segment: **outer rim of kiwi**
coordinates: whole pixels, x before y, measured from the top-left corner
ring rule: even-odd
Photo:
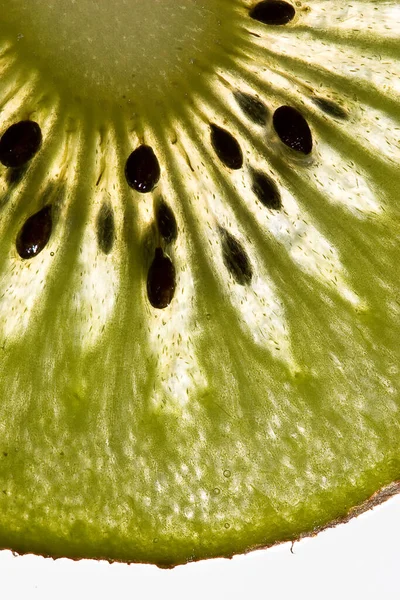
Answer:
[[[376,507],[383,504],[392,498],[400,495],[400,479],[383,487],[374,493],[367,499],[349,510],[347,515],[341,518],[335,519],[324,525],[305,532],[294,538],[280,541],[269,545],[254,546],[242,553],[244,555],[256,550],[265,550],[291,542],[292,546],[303,539],[312,538],[323,532],[341,525],[344,525],[353,519],[372,510]],[[173,568],[178,565],[174,565],[170,567]],[[233,558],[234,555],[226,558]]]
[[[311,530],[305,532],[296,537],[281,540],[272,544],[262,545],[264,544],[250,546],[242,552],[234,553],[230,555],[221,555],[191,560],[185,563],[179,562],[175,564],[171,563],[152,563],[141,561],[126,561],[99,556],[90,558],[75,556],[70,556],[66,557],[62,555],[39,554],[32,552],[21,552],[15,551],[11,548],[2,548],[3,551],[11,551],[17,557],[32,555],[48,559],[58,560],[66,558],[73,562],[78,562],[82,560],[91,561],[104,561],[110,564],[146,565],[150,564],[164,570],[171,570],[177,567],[200,562],[222,558],[229,560],[237,556],[243,556],[255,551],[262,550],[267,550],[291,542],[293,549],[294,544],[304,539],[316,537],[318,534],[341,525],[345,524],[361,515],[366,513],[381,505],[400,494],[400,479],[383,487],[371,495],[368,499],[352,508],[348,512],[344,517],[335,519],[326,524]]]

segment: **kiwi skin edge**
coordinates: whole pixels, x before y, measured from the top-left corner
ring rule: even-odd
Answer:
[[[274,544],[264,545],[255,545],[247,549],[243,554],[247,554],[256,550],[265,550],[285,543],[292,542],[292,549],[294,544],[305,538],[311,538],[326,530],[348,523],[352,519],[375,508],[400,493],[400,480],[385,486],[380,490],[376,492],[366,501],[350,510],[346,516],[334,520],[327,524],[300,535],[296,538],[280,540]],[[136,564],[149,564],[145,562],[141,563],[127,561],[111,560],[105,556],[93,557],[93,560],[105,561],[111,564],[115,563]],[[156,563],[157,567],[163,569],[174,569],[178,564]],[[39,554],[45,558],[51,558],[55,560],[59,559],[64,557],[62,556]],[[67,557],[74,561],[87,560],[87,557],[72,556]],[[231,559],[236,555],[234,553],[230,556],[225,555],[217,556],[211,558],[222,558]],[[13,554],[17,556],[23,556],[30,553],[20,553],[13,550]],[[188,562],[200,562],[207,557],[202,557]]]

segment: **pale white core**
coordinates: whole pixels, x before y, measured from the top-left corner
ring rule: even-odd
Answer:
[[[73,82],[80,93],[94,88],[110,91],[110,86],[120,98],[123,94],[147,92],[155,86],[162,89],[164,82],[172,85],[195,69],[204,52],[218,42],[221,26],[217,0],[12,0],[0,0],[0,14],[21,47],[26,49],[46,68],[49,75]]]

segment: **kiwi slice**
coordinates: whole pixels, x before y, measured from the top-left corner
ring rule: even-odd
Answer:
[[[22,553],[149,562],[168,566],[208,557],[225,556],[297,538],[346,519],[397,491],[400,475],[399,326],[400,66],[398,3],[393,0],[328,1],[232,0],[79,0],[0,0],[0,232],[0,546]]]

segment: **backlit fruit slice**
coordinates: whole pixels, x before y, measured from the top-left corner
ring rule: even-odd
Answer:
[[[0,1],[0,494],[0,547],[49,555],[149,562],[169,566],[206,557],[226,556],[305,535],[363,510],[398,490],[400,471],[400,279],[399,275],[400,119],[400,28],[398,2],[377,0],[292,2],[231,0],[102,0]]]

